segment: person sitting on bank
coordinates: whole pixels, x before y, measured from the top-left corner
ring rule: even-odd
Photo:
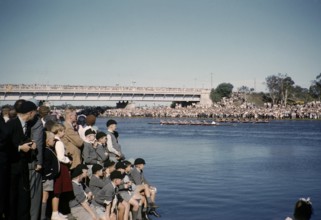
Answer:
[[[121,183],[123,176],[120,171],[113,171],[110,175],[111,182],[106,185],[100,190],[98,192],[94,199],[93,204],[95,208],[96,212],[101,219],[106,220],[116,220],[118,203],[117,196],[118,187]],[[124,213],[120,214],[118,211],[118,215],[123,215]]]
[[[89,177],[91,178],[92,173],[91,172],[92,165],[97,164],[98,164],[102,165],[103,163],[107,158],[105,151],[101,145],[98,145],[98,143],[96,139],[96,133],[94,130],[90,129],[89,129],[85,131],[86,142],[85,140],[84,145],[84,146],[82,154],[83,160],[85,164],[89,167]]]
[[[106,184],[110,182],[111,181],[110,179],[110,175],[114,170],[115,172],[115,162],[110,160],[108,160],[104,162],[103,176],[103,180],[105,183]]]
[[[82,181],[80,182],[83,187],[84,190],[89,201],[91,201],[93,198],[93,194],[90,188],[89,187],[89,180],[90,180],[88,175],[89,171],[89,169],[87,165],[83,164],[80,164],[76,167],[81,167],[83,173],[82,176]]]
[[[84,190],[80,182],[82,181],[83,177],[83,171],[82,167],[78,165],[73,171],[72,174],[72,183],[74,195],[74,199],[68,202],[71,210],[72,215],[77,219],[80,220],[94,220],[98,219],[95,211],[90,205],[88,201],[88,199]]]
[[[157,205],[155,203],[156,194],[157,190],[155,186],[151,186],[145,177],[144,178],[143,170],[145,166],[145,160],[141,158],[137,158],[134,162],[135,167],[131,170],[130,175],[129,174],[131,180],[137,187],[142,186],[143,186],[145,195],[147,200],[149,212],[148,213],[153,215],[157,217],[160,217],[159,213],[156,212]]]
[[[123,183],[127,184],[129,186],[128,189],[129,193],[130,191],[131,196],[133,195],[139,195],[139,199],[136,197],[137,202],[138,200],[139,206],[138,216],[142,215],[142,219],[149,220],[150,220],[147,210],[147,203],[146,199],[144,195],[146,195],[145,190],[145,186],[143,185],[139,185],[137,186],[131,181],[130,176],[129,176],[132,169],[132,163],[128,160],[123,161],[124,165],[125,163],[124,176]],[[121,196],[124,192],[120,190],[120,191]]]
[[[293,218],[288,217],[284,220],[310,220],[311,217],[313,213],[312,201],[311,203],[310,198],[304,199],[306,198],[300,198],[296,203],[294,209]]]
[[[139,215],[142,207],[143,197],[140,193],[141,192],[133,191],[132,188],[132,183],[129,178],[125,171],[129,164],[124,162],[126,161],[119,161],[115,166],[116,170],[121,172],[124,176],[123,180],[119,187],[119,193],[122,198],[126,203],[127,204],[124,204],[125,208],[125,212],[124,219],[128,219],[130,210],[131,206],[132,207],[131,211],[133,220],[140,219],[142,218]],[[149,218],[146,214],[147,218],[147,219]]]
[[[101,190],[106,184],[103,180],[103,166],[102,166],[98,164],[94,164],[92,167],[92,176],[89,182],[89,187],[93,194],[95,196],[99,190]]]
[[[100,134],[97,136],[94,130],[88,129],[85,133],[86,137],[86,141],[84,145],[83,154],[84,162],[87,164],[98,164],[103,165],[103,164],[108,158],[108,154],[101,143],[103,142],[101,139],[105,138]],[[99,143],[97,139],[96,140],[96,136],[98,137],[100,141]]]
[[[125,155],[122,153],[121,146],[118,142],[117,138],[115,136],[114,132],[115,132],[117,127],[117,123],[115,120],[111,119],[109,120],[108,120],[106,124],[107,128],[107,146],[110,160],[117,161],[125,159]]]
[[[96,138],[96,139],[98,143],[99,146],[100,144],[102,148],[103,148],[105,156],[106,156],[106,159],[102,158],[101,157],[102,161],[105,161],[109,159],[109,157],[107,147],[107,134],[103,132],[99,131],[98,133],[97,131]]]

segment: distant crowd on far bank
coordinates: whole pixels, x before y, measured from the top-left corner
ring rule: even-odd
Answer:
[[[238,120],[246,119],[253,120],[266,119],[270,120],[277,119],[275,120],[284,119],[321,119],[321,101],[315,101],[300,105],[290,105],[286,106],[276,105],[272,106],[271,103],[265,103],[264,106],[257,106],[251,103],[244,102],[240,105],[235,105],[231,99],[224,99],[219,104],[215,104],[211,107],[207,107],[195,105],[184,107],[176,106],[175,108],[167,107],[139,108],[109,109],[102,115],[108,117],[138,117],[181,118],[208,118],[216,120],[229,119],[240,119]]]
[[[273,106],[272,103],[265,103],[259,106],[249,102],[241,101],[241,98],[237,96],[233,96],[230,98],[223,98],[219,103],[215,103],[211,106],[204,106],[195,104],[185,107],[183,107],[177,104],[174,108],[167,106],[139,107],[133,107],[133,105],[127,105],[130,107],[120,108],[110,108],[104,111],[100,106],[98,111],[93,112],[89,109],[85,109],[86,113],[82,114],[94,114],[95,116],[110,117],[142,117],[165,118],[185,118],[210,119],[219,122],[251,121],[293,119],[321,119],[321,101],[314,101],[303,104],[288,105],[286,106],[278,104]],[[1,112],[5,117],[12,118],[16,117],[16,113],[12,106],[5,105],[1,107]],[[63,116],[63,109],[59,110],[51,107],[51,115],[55,116],[58,119]],[[83,109],[79,109],[77,111],[79,115]],[[49,103],[44,103],[45,105]]]

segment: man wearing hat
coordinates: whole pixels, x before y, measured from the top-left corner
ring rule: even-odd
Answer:
[[[6,211],[6,219],[30,220],[30,191],[29,176],[28,163],[31,158],[31,151],[36,149],[36,143],[30,139],[30,128],[27,123],[33,119],[36,114],[37,106],[33,103],[31,101],[19,100],[19,104],[15,104],[17,113],[17,117],[11,120],[6,123],[7,136],[7,140],[9,152],[10,172],[9,185],[9,196]]]
[[[90,207],[90,205],[88,202],[88,198],[85,192],[81,183],[83,179],[83,167],[79,165],[73,170],[73,171],[71,175],[73,188],[74,195],[74,199],[72,199],[69,203],[72,215],[77,219],[80,220],[94,220],[98,219],[96,215],[96,213],[94,209]]]
[[[107,146],[110,160],[116,161],[120,160],[125,159],[125,155],[122,153],[121,146],[118,142],[118,140],[115,136],[114,132],[115,132],[117,127],[117,123],[115,120],[111,119],[109,120],[108,120],[106,124],[107,128]]]

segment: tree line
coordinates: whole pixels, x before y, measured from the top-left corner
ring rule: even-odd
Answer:
[[[315,80],[312,80],[309,88],[303,88],[295,83],[291,77],[286,74],[279,73],[277,75],[273,75],[266,77],[265,82],[268,93],[259,93],[263,101],[272,103],[272,105],[279,104],[285,106],[289,104],[303,104],[312,101],[321,101],[321,73],[316,76]],[[213,103],[221,101],[223,97],[231,98],[232,91],[234,87],[231,83],[220,83],[216,88],[211,90],[210,97]],[[238,92],[244,94],[245,96],[254,93],[254,89],[246,86],[242,86],[236,90]]]

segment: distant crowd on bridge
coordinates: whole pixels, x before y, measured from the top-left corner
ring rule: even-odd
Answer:
[[[36,84],[0,84],[0,91],[6,91],[6,92],[26,90],[34,91],[38,90],[43,91],[71,91],[69,90],[76,91],[91,91],[91,92],[95,91],[99,92],[104,91],[108,91],[112,90],[113,91],[117,90],[124,91],[131,91],[150,92],[150,91],[154,92],[158,91],[159,92],[189,92],[193,91],[195,92],[199,92],[203,89],[197,88],[181,88],[159,87],[148,87],[126,86],[117,85],[113,86],[93,86],[71,85],[56,85]]]

